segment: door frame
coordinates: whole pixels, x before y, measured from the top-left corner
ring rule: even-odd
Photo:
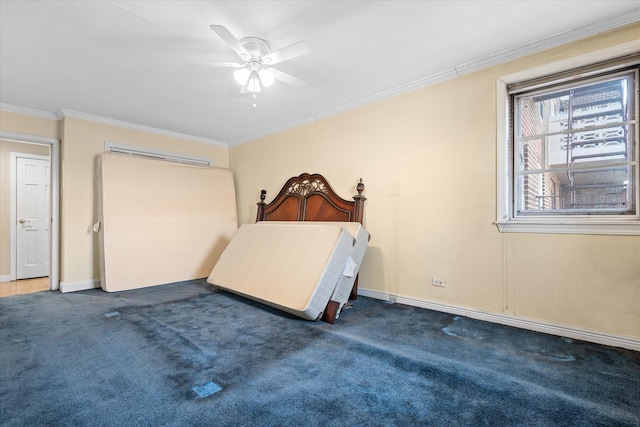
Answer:
[[[50,180],[50,208],[51,212],[50,259],[49,290],[59,290],[59,173],[60,141],[59,139],[6,131],[0,131],[0,139],[8,140],[25,143],[35,143],[50,146],[50,169],[51,173]],[[11,188],[10,197],[10,280],[16,280],[17,276],[16,265],[16,214],[15,210],[16,200],[15,178],[16,170],[16,160],[17,156],[12,153],[10,163]]]

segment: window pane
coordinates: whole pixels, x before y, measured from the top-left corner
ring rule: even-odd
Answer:
[[[534,140],[524,141],[519,144],[519,171],[530,170],[541,170],[545,164],[543,157],[545,150],[543,150],[543,139],[538,139]]]
[[[616,123],[620,123],[626,120],[627,100],[627,94],[629,81],[628,77],[624,76],[615,79],[579,86],[571,90],[570,104],[571,112],[571,129],[579,129]],[[570,106],[565,106],[566,110]]]
[[[614,127],[581,132],[570,135],[571,143],[567,144],[569,138],[565,138],[564,150],[570,149],[569,158],[571,162],[584,162],[610,160],[627,160],[627,149],[626,144],[627,138],[626,127],[618,126]]]
[[[560,183],[554,173],[549,172],[526,175],[517,177],[517,187],[519,195],[518,199],[520,204],[517,209],[520,213],[544,211],[556,211],[560,206],[560,194],[561,190]]]
[[[543,211],[558,213],[583,213],[597,211],[601,213],[615,213],[626,212],[630,210],[632,194],[629,183],[633,182],[632,169],[628,166],[602,169],[580,170],[575,169],[542,173],[536,173],[518,177],[517,182],[518,199],[521,203],[518,207],[519,213],[538,213]]]
[[[628,97],[631,81],[628,76],[621,76],[616,78],[538,94],[518,97],[519,125],[517,137],[521,138],[552,133],[584,129],[621,123],[629,120],[629,103]]]
[[[630,126],[612,126],[612,127],[566,134],[548,136],[549,164],[553,166],[565,165],[567,167],[574,163],[596,162],[609,161],[629,161],[627,144]]]
[[[556,128],[560,125],[560,119],[564,117],[564,126],[567,127],[567,117],[565,113],[557,120],[553,124],[549,120],[550,117],[557,117],[558,114],[554,106],[562,101],[554,99],[545,99],[538,97],[528,96],[519,99],[517,108],[520,114],[517,137],[524,138],[531,136],[542,135],[564,129],[551,129],[549,126]],[[568,100],[569,96],[567,95],[561,98]]]

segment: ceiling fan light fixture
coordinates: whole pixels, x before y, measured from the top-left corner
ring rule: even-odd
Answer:
[[[259,71],[258,75],[263,86],[265,87],[269,87],[274,83],[275,79],[275,74],[273,69],[263,69]]]
[[[261,92],[261,87],[260,80],[258,74],[252,72],[247,84],[247,89],[249,92],[256,93]]]
[[[208,27],[220,37],[240,58],[241,62],[197,61],[186,61],[190,65],[205,65],[213,67],[222,67],[235,68],[234,78],[241,87],[241,93],[249,92],[255,94],[272,85],[276,79],[292,85],[300,86],[302,81],[281,71],[270,67],[274,65],[310,53],[311,49],[303,40],[273,51],[269,43],[261,38],[253,37],[245,37],[239,40],[225,27],[221,25],[211,25]]]
[[[243,86],[247,85],[251,76],[251,71],[246,68],[241,68],[235,71],[234,72],[234,77],[237,82],[242,86]]]

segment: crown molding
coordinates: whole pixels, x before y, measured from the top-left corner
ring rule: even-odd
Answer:
[[[452,79],[458,76],[455,69],[451,69],[436,73],[414,81],[378,93],[338,107],[324,111],[315,116],[319,119],[324,119],[335,115],[371,104],[386,99],[432,85]]]
[[[557,47],[566,44],[593,36],[640,21],[640,9],[633,13],[615,17],[607,20],[600,21],[572,29],[566,31],[552,36],[540,39],[519,47],[505,50],[465,64],[455,67],[458,75],[462,75],[471,73],[520,58]]]
[[[176,132],[127,122],[75,111],[66,109],[61,109],[62,117],[67,117],[85,120],[113,126],[165,136],[187,140],[195,142],[220,146],[229,147],[226,143],[210,139],[184,134]]]
[[[59,121],[62,117],[60,113],[49,112],[26,107],[12,105],[10,104],[0,103],[0,110],[3,111],[21,114],[52,120]]]
[[[267,131],[256,133],[234,141],[229,144],[229,146],[237,146],[254,140],[272,135],[304,125],[372,104],[378,101],[386,99],[404,93],[451,79],[457,77],[455,70],[452,69],[430,75],[424,78],[363,98],[353,102],[341,105],[336,107],[285,125],[272,128]]]
[[[635,12],[571,29],[555,35],[534,41],[513,49],[509,49],[466,63],[378,93],[322,112],[303,119],[234,141],[229,146],[235,146],[300,126],[308,123],[327,118],[352,110],[359,108],[415,90],[423,88],[467,74],[475,72],[549,49],[625,26],[640,21],[640,8]]]
[[[272,128],[266,131],[257,132],[232,141],[228,143],[228,147],[232,147],[244,144],[255,140],[273,135],[305,125],[314,122],[318,120],[317,116],[309,116],[302,119],[279,126]]]
[[[506,50],[433,74],[417,80],[379,93],[326,111],[316,115],[320,119],[325,118],[374,103],[395,96],[432,85],[464,75],[472,73],[497,65],[572,42],[628,25],[640,21],[640,8],[636,12],[612,18],[569,30],[559,34],[541,39],[516,48]]]
[[[8,104],[0,103],[0,110],[53,120],[59,121],[66,117],[70,117],[124,128],[134,130],[187,140],[199,143],[228,147],[226,143],[214,140],[151,127],[103,117],[75,111],[66,109],[62,109],[57,113],[49,112],[26,107],[17,106]]]

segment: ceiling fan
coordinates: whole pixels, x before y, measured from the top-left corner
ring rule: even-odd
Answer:
[[[236,68],[234,75],[235,79],[241,86],[241,92],[247,92],[254,93],[261,92],[262,88],[271,86],[277,80],[295,86],[304,85],[303,81],[291,75],[272,67],[273,65],[310,53],[311,49],[303,40],[272,52],[269,42],[256,37],[245,37],[238,40],[226,27],[219,25],[210,25],[211,29],[239,55],[241,62],[187,61],[187,65]]]

